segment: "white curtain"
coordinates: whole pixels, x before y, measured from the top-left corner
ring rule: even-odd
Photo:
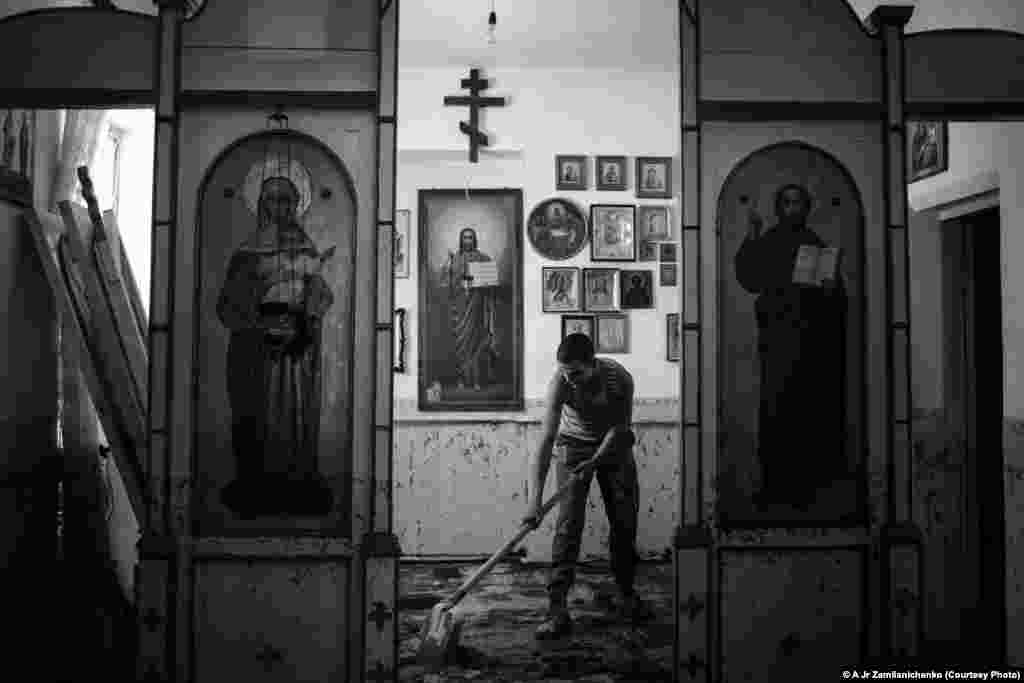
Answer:
[[[73,199],[78,185],[77,168],[82,165],[91,166],[95,157],[100,135],[104,128],[107,114],[105,110],[91,109],[65,110],[63,130],[60,140],[51,200],[51,207],[55,209],[58,202]]]

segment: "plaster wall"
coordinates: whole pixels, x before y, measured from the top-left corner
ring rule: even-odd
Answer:
[[[402,68],[399,81],[397,209],[410,209],[410,278],[395,280],[395,306],[408,309],[408,367],[415,369],[418,362],[416,332],[418,306],[417,191],[434,188],[523,188],[524,220],[538,203],[555,195],[572,200],[589,216],[589,205],[605,203],[669,205],[675,242],[679,242],[678,187],[670,200],[637,199],[634,194],[633,163],[635,156],[677,156],[679,145],[679,106],[678,73],[666,72],[499,70],[482,74],[492,82],[488,95],[509,97],[508,106],[489,108],[482,114],[482,126],[491,139],[492,155],[484,151],[479,164],[469,164],[467,140],[458,130],[458,121],[466,119],[466,108],[442,107],[443,96],[459,93],[459,80],[468,76],[463,69],[416,70]],[[571,259],[555,262],[544,259],[532,247],[523,230],[524,398],[542,398],[555,364],[555,352],[561,334],[560,315],[541,311],[541,266],[657,268],[657,263],[592,264],[588,247]],[[654,309],[631,311],[630,316],[631,353],[616,356],[635,376],[637,398],[665,398],[677,395],[676,364],[665,359],[665,314],[679,309],[677,288],[656,286]],[[556,191],[555,186],[555,155],[580,154],[589,156],[589,188],[594,188],[593,167],[595,155],[627,155],[627,191]],[[417,376],[412,372],[395,376],[395,396],[403,416],[406,412],[404,400],[415,399]],[[674,177],[678,183],[678,159],[673,161]]]
[[[490,69],[482,74],[492,82],[488,95],[508,97],[508,107],[486,109],[481,126],[491,138],[491,148],[482,150],[480,164],[469,164],[466,139],[458,130],[458,121],[466,118],[466,109],[441,106],[443,95],[458,93],[464,69],[411,69],[400,69],[396,208],[411,210],[409,250],[410,277],[395,279],[395,306],[407,308],[407,374],[395,374],[395,525],[404,553],[416,555],[485,555],[517,530],[523,512],[530,457],[539,440],[543,393],[555,367],[555,351],[561,335],[560,315],[541,311],[541,266],[617,267],[621,264],[591,263],[589,246],[570,260],[555,262],[542,259],[523,234],[524,387],[526,410],[515,413],[421,413],[416,409],[418,292],[417,191],[432,188],[523,188],[524,220],[538,203],[554,195],[571,199],[589,216],[590,204],[612,203],[669,205],[675,243],[679,243],[678,187],[669,200],[636,199],[633,163],[636,156],[677,156],[679,145],[679,73],[584,70]],[[640,475],[641,496],[640,553],[660,556],[670,545],[675,519],[678,364],[665,360],[665,314],[679,310],[679,295],[676,287],[660,287],[656,271],[655,309],[630,311],[631,353],[614,356],[634,374],[636,385],[635,421],[639,442],[635,449]],[[580,153],[589,157],[589,191],[572,192],[555,190],[555,155]],[[627,191],[595,191],[593,156],[627,155]],[[593,486],[582,557],[606,556],[608,526]],[[529,560],[549,560],[554,514],[522,544]],[[621,267],[658,269],[655,262],[632,262]],[[673,160],[673,173],[678,185],[679,160]],[[554,493],[553,469],[545,492]]]
[[[957,502],[942,496],[944,490],[956,485],[962,447],[945,414],[954,407],[946,404],[946,315],[941,291],[948,276],[942,269],[943,217],[972,201],[999,202],[1002,262],[990,266],[1002,270],[1002,293],[1004,376],[1003,454],[1006,539],[1006,608],[1009,644],[1024,638],[1024,436],[1024,359],[1024,301],[1018,294],[1024,287],[1024,279],[1011,268],[1015,254],[1024,250],[1024,239],[1017,228],[1024,213],[1024,197],[1018,160],[1024,151],[1024,125],[1016,122],[951,122],[949,129],[949,171],[909,185],[910,206],[911,312],[914,365],[912,371],[915,413],[913,463],[917,520],[926,536],[926,553],[938,559],[946,546],[962,533],[957,524]],[[932,577],[941,578],[942,564],[931,562]],[[1020,667],[1021,655],[1009,647],[1011,663]],[[955,627],[933,621],[941,636]]]

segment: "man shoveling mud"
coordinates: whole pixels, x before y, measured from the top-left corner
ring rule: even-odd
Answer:
[[[631,426],[634,385],[632,376],[622,365],[610,359],[594,357],[594,345],[588,335],[575,333],[566,336],[557,350],[558,369],[549,382],[542,439],[531,466],[531,495],[524,522],[536,528],[539,524],[543,490],[552,456],[556,456],[557,486],[562,487],[574,473],[578,479],[560,505],[552,552],[552,572],[548,587],[550,605],[548,617],[538,628],[536,635],[538,639],[555,639],[571,633],[572,622],[567,605],[568,594],[574,581],[591,481],[596,472],[610,526],[610,550],[612,570],[622,598],[619,610],[622,617],[634,623],[652,616],[649,607],[633,592],[637,557],[635,550],[639,503],[637,472],[631,446],[635,441]]]

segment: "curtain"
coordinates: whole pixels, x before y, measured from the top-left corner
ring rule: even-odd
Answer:
[[[64,124],[59,146],[50,206],[55,209],[59,201],[74,199],[78,184],[77,168],[82,165],[91,166],[95,157],[101,133],[104,129],[107,115],[107,111],[95,109],[83,109],[63,111]]]

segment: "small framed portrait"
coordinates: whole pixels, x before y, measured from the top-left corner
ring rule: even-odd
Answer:
[[[659,261],[666,263],[677,263],[677,244],[669,242],[670,243],[659,243]]]
[[[658,206],[642,205],[637,207],[637,221],[639,238],[654,241],[663,241],[673,239],[668,206]]]
[[[909,148],[908,170],[909,183],[926,178],[948,170],[948,123],[944,121],[910,121],[907,128],[907,137]]]
[[[622,156],[598,156],[596,159],[596,167],[597,179],[596,186],[597,190],[626,190],[626,157]]]
[[[570,334],[577,333],[581,333],[587,335],[594,342],[594,330],[595,320],[593,315],[561,315],[561,335],[563,339]]]
[[[620,308],[625,309],[638,309],[653,308],[653,270],[621,270],[620,275]]]
[[[678,266],[674,263],[661,263],[659,268],[660,274],[660,286],[677,286],[678,282]]]
[[[617,310],[617,298],[618,270],[610,268],[584,268],[583,273],[583,310],[589,312]]]
[[[568,259],[579,253],[585,246],[588,238],[587,221],[583,211],[572,202],[562,198],[552,198],[540,202],[530,213],[527,223],[527,235],[532,246],[543,257],[556,261]]]
[[[636,162],[636,197],[641,198],[671,198],[671,157],[637,157]]]
[[[680,361],[681,353],[681,341],[680,318],[679,313],[670,313],[666,315],[666,360],[676,362]]]
[[[636,261],[636,244],[634,231],[635,219],[635,205],[615,205],[591,205],[591,261]]]
[[[395,278],[409,278],[409,244],[410,212],[407,208],[395,211],[395,218],[393,238],[393,256],[394,260],[393,269]]]
[[[556,189],[561,190],[587,190],[587,157],[580,155],[556,155]]]
[[[629,353],[629,319],[626,314],[618,313],[595,315],[595,352],[600,353]]]
[[[579,268],[573,267],[542,267],[542,274],[543,287],[542,294],[542,312],[567,312],[580,311],[580,285]]]
[[[658,243],[653,241],[641,239],[638,244],[638,261],[654,262],[658,260]]]

